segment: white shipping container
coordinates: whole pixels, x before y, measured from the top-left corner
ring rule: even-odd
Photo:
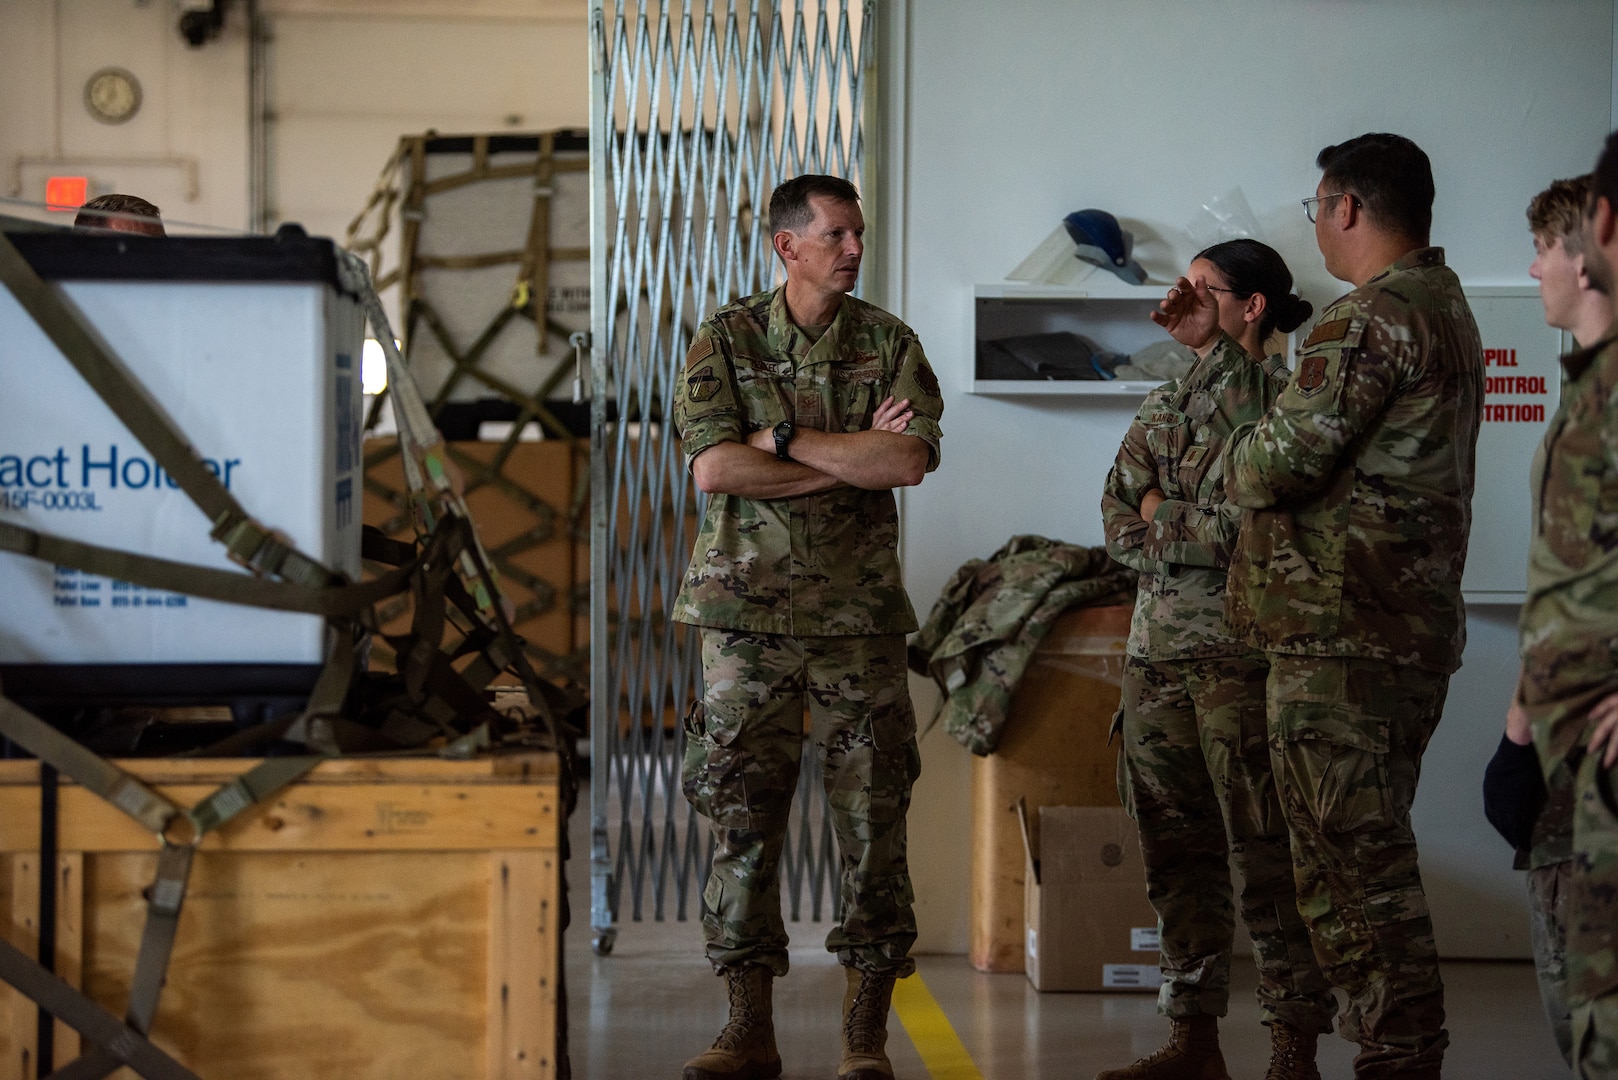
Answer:
[[[360,351],[364,318],[357,299],[338,289],[331,243],[304,237],[148,239],[53,233],[16,235],[14,241],[40,274],[60,289],[179,428],[251,516],[289,536],[304,553],[358,578],[362,476]],[[308,687],[324,656],[324,620],[314,616],[226,604],[152,590],[0,552],[0,675],[9,693],[74,694],[95,686],[103,694],[180,696],[208,685],[251,694]],[[240,570],[209,535],[211,524],[6,291],[0,289],[0,519],[59,536],[218,569]]]

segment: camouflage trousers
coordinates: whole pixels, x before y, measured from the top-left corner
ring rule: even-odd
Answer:
[[[915,720],[908,689],[903,635],[797,637],[702,627],[703,705],[689,716],[682,782],[687,798],[712,824],[716,844],[711,871],[703,894],[706,955],[716,969],[747,963],[765,964],[779,977],[788,971],[787,935],[782,921],[778,871],[804,743],[804,712],[808,706],[812,741],[822,770],[840,857],[841,918],[825,942],[845,966],[903,978],[915,969],[908,952],[916,937],[912,888],[906,862],[906,815],[919,765]]]
[[[1419,871],[1416,843],[1410,820],[1423,755],[1442,712],[1449,676],[1423,669],[1356,658],[1324,658],[1271,653],[1267,692],[1271,757],[1290,834],[1299,909],[1310,931],[1316,955],[1328,980],[1349,995],[1339,1026],[1343,1036],[1362,1047],[1354,1062],[1356,1078],[1395,1077],[1407,1071],[1438,1072],[1448,1040],[1431,918]]]
[[[1315,962],[1308,932],[1297,911],[1287,830],[1276,794],[1267,747],[1264,697],[1267,666],[1263,654],[1158,662],[1128,658],[1122,690],[1122,796],[1139,827],[1150,901],[1159,915],[1162,983],[1158,1010],[1167,1016],[1227,1015],[1234,918],[1230,862],[1233,857],[1242,875],[1241,912],[1254,944],[1261,1017],[1266,1024],[1279,1019],[1306,1031],[1329,1032],[1337,1003]]]
[[[1567,998],[1566,916],[1572,878],[1573,860],[1567,860],[1530,870],[1527,875],[1530,915],[1530,937],[1543,1007],[1559,1049],[1567,1062],[1572,1065],[1572,1023]]]
[[[1583,755],[1576,768],[1573,837],[1574,856],[1567,910],[1567,994],[1572,1013],[1574,1076],[1586,1080],[1618,1078],[1618,768],[1602,767],[1599,755]]]

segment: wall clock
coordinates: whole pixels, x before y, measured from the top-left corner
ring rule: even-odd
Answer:
[[[110,67],[99,70],[90,76],[85,85],[84,98],[87,109],[96,120],[109,124],[121,124],[132,118],[140,108],[142,97],[140,85],[134,75],[121,68]]]

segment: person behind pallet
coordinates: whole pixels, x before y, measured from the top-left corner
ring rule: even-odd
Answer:
[[[1618,638],[1618,411],[1611,406],[1618,379],[1618,324],[1612,324],[1563,360],[1562,401],[1546,432],[1529,478],[1535,497],[1526,596],[1520,615],[1521,678],[1519,696],[1552,800],[1564,784],[1571,790],[1572,841],[1563,920],[1566,937],[1565,1001],[1571,1014],[1573,1075],[1585,1079],[1618,1077],[1618,822],[1613,793],[1618,776],[1618,680],[1613,644]],[[1618,291],[1618,131],[1608,137],[1592,176],[1581,241],[1584,269],[1593,285],[1612,299]]]
[[[1478,331],[1458,278],[1429,240],[1434,188],[1429,157],[1408,138],[1375,132],[1323,149],[1316,160],[1323,176],[1305,207],[1328,272],[1355,288],[1329,306],[1299,349],[1295,373],[1264,417],[1233,432],[1224,455],[1227,496],[1249,511],[1231,561],[1225,613],[1233,632],[1268,654],[1267,719],[1272,766],[1291,840],[1298,904],[1325,977],[1349,996],[1338,1030],[1360,1046],[1353,1072],[1361,1080],[1438,1080],[1448,1039],[1435,940],[1410,817],[1423,755],[1441,715],[1451,673],[1459,667],[1466,634],[1461,586],[1470,529],[1476,443],[1482,414],[1484,363]]]
[[[864,224],[854,186],[833,176],[804,175],[780,184],[768,203],[774,249],[785,268],[785,285],[719,308],[697,331],[677,382],[674,417],[695,483],[711,498],[672,617],[699,628],[705,690],[687,717],[683,786],[689,801],[712,823],[715,851],[703,901],[706,955],[729,989],[730,1018],[711,1048],[686,1062],[685,1080],[749,1080],[781,1074],[770,1009],[772,980],[788,972],[787,937],[781,916],[778,870],[802,750],[807,708],[841,856],[841,917],[826,941],[846,970],[840,1080],[879,1080],[893,1075],[884,1047],[893,980],[911,974],[915,924],[906,855],[906,815],[919,764],[914,713],[908,692],[904,635],[918,627],[898,571],[895,487],[918,484],[939,463],[941,389],[912,330],[884,311],[851,296],[862,257]]]
[[[1297,912],[1288,836],[1273,783],[1264,732],[1266,656],[1230,633],[1223,617],[1226,571],[1244,512],[1226,500],[1221,454],[1232,430],[1261,416],[1286,386],[1283,356],[1263,352],[1273,332],[1290,332],[1311,315],[1311,305],[1292,293],[1292,276],[1278,252],[1255,240],[1238,238],[1199,252],[1152,317],[1198,355],[1187,375],[1150,392],[1126,435],[1104,489],[1102,507],[1108,550],[1118,560],[1141,571],[1122,688],[1120,794],[1139,828],[1150,899],[1159,917],[1162,974],[1158,1010],[1172,1021],[1168,1045],[1129,1066],[1100,1073],[1097,1080],[1229,1080],[1218,1042],[1217,1021],[1227,1013],[1234,916],[1229,862],[1233,854],[1244,879],[1240,910],[1254,943],[1260,1014],[1272,1033],[1271,1078],[1314,1077],[1315,1039],[1330,1028],[1336,1002],[1313,959],[1307,930]]]
[[[1485,807],[1488,818],[1517,851],[1517,868],[1527,870],[1531,940],[1543,1006],[1564,1060],[1572,1062],[1572,1024],[1566,996],[1566,908],[1572,877],[1572,778],[1565,767],[1554,771],[1548,789],[1533,744],[1529,717],[1521,704],[1521,680],[1505,715],[1505,732],[1485,775]],[[1528,273],[1538,281],[1547,325],[1570,332],[1577,348],[1585,348],[1601,340],[1614,318],[1612,299],[1593,285],[1584,270],[1583,220],[1592,178],[1587,175],[1554,182],[1532,200],[1526,212],[1536,254]]]
[[[74,221],[74,227],[80,230],[118,232],[157,237],[164,237],[166,233],[158,207],[146,200],[136,196],[124,194],[107,194],[89,200],[80,207]]]

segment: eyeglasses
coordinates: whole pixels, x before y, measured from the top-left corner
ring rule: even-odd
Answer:
[[[1238,298],[1246,298],[1252,295],[1252,293],[1243,293],[1233,289],[1217,287],[1210,285],[1205,285],[1204,287],[1208,292],[1229,294]]]
[[[1359,200],[1352,194],[1345,191],[1307,198],[1301,200],[1308,220],[1312,223],[1316,222],[1317,206],[1327,200],[1337,198],[1345,195],[1358,204]]]

